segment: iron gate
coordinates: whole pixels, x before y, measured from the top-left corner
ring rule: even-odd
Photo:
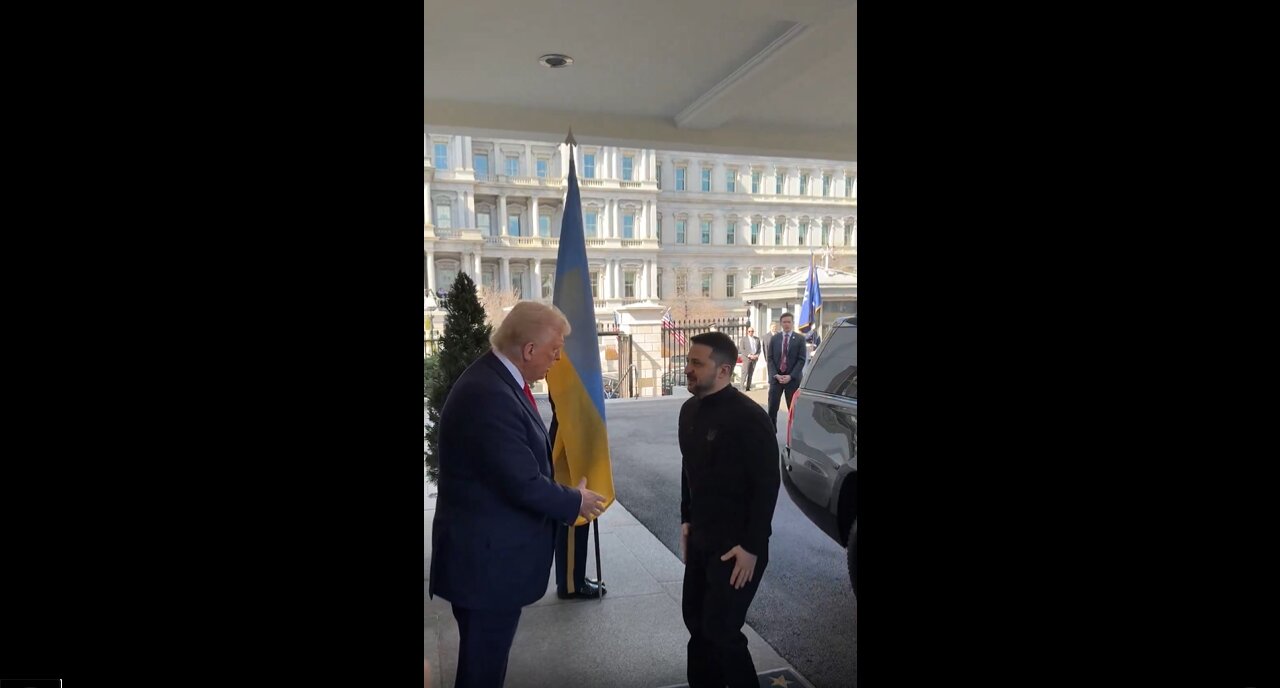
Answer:
[[[598,325],[597,333],[602,351],[601,360],[601,368],[605,398],[631,398],[635,396],[635,379],[637,374],[634,362],[634,354],[632,336],[619,330],[616,324]]]
[[[662,331],[662,357],[665,362],[665,370],[662,377],[662,395],[671,395],[676,387],[684,387],[687,383],[685,371],[689,346],[689,339],[698,334],[713,331],[720,331],[729,336],[736,346],[745,334],[748,324],[748,317],[665,322]],[[735,378],[735,384],[739,381]]]

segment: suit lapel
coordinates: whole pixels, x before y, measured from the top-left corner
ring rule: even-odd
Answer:
[[[523,388],[517,385],[506,366],[490,351],[485,355],[489,357],[489,364],[506,384],[511,391],[517,398],[517,402],[538,429],[544,440],[548,440],[547,432],[540,415],[535,412],[524,393]],[[548,460],[551,454],[548,453]]]

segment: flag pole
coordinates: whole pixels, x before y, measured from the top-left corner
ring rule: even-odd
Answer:
[[[594,539],[595,557],[597,573],[597,583],[601,586],[602,594],[596,599],[603,600],[603,593],[605,586],[602,575],[602,567],[600,554],[599,527],[599,520],[598,517],[594,520],[594,527],[592,530]],[[576,141],[573,136],[571,127],[569,126],[566,139],[564,143],[570,147],[570,157],[572,158],[574,154],[573,149],[576,145]]]
[[[822,312],[819,306],[817,316],[817,333],[820,338],[821,334]],[[814,269],[814,276],[815,284],[817,280],[816,266]]]
[[[597,582],[601,589],[601,595],[596,599],[603,600],[606,587],[602,577],[601,566],[599,531],[599,516],[594,521],[594,526],[593,531],[594,535],[595,557],[597,572]]]

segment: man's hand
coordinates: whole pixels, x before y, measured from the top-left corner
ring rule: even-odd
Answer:
[[[792,377],[788,374],[777,375],[776,378],[780,384],[784,385],[789,383],[791,378]]]
[[[743,549],[740,545],[733,548],[720,559],[725,562],[731,558],[735,559],[735,565],[729,583],[736,589],[740,589],[753,579],[757,557]]]
[[[757,360],[759,355],[757,354],[748,354],[748,359],[752,361],[756,361]]]
[[[681,548],[681,557],[682,563],[687,563],[687,546],[690,529],[690,523],[681,523],[681,540],[680,544]]]
[[[585,488],[587,480],[584,476],[576,486],[581,496],[581,501],[579,515],[589,521],[593,520],[600,515],[605,505],[605,503],[602,496]]]

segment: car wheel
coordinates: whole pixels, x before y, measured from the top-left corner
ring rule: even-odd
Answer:
[[[847,546],[847,554],[848,570],[852,588],[856,597],[857,593],[857,526],[856,519],[850,528]]]

